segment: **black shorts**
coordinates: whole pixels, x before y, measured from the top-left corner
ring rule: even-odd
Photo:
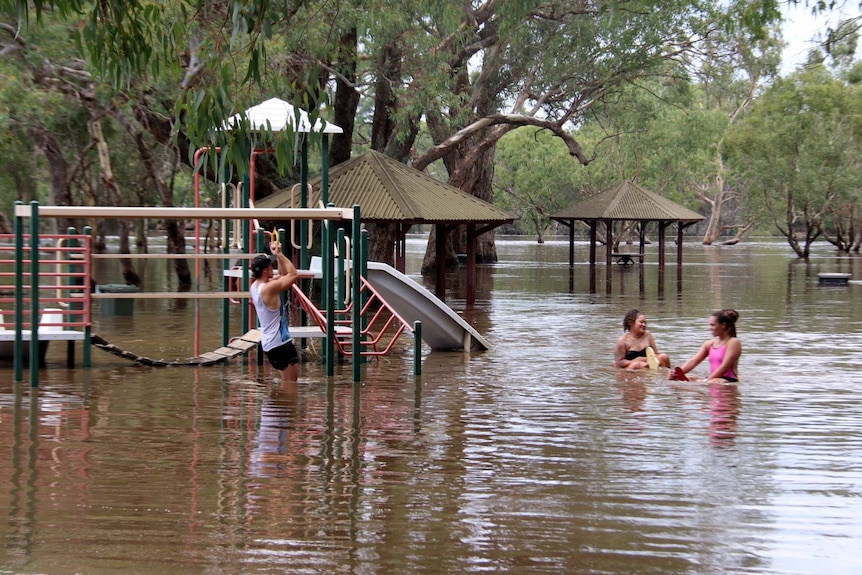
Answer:
[[[291,365],[299,363],[299,358],[297,350],[292,340],[289,341],[277,347],[265,352],[267,357],[274,368],[281,371]]]

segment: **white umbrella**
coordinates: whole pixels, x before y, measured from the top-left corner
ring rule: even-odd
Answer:
[[[318,118],[312,127],[308,112],[278,98],[272,98],[246,110],[245,115],[249,120],[251,129],[259,130],[268,128],[272,131],[283,131],[289,127],[295,132],[308,133],[342,134],[344,129]],[[243,118],[239,113],[226,120],[226,126],[229,130],[239,124]]]

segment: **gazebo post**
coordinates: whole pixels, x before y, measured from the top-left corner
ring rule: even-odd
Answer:
[[[613,246],[613,220],[603,220],[605,224],[606,232],[606,294],[612,294],[612,284],[611,286],[612,274],[611,257]]]
[[[682,264],[683,260],[682,256],[683,246],[683,233],[684,227],[681,222],[677,222],[677,289],[680,294],[682,291]]]
[[[590,247],[589,251],[590,277],[590,293],[596,293],[596,254],[597,232],[597,220],[594,219],[589,220],[590,230]]]
[[[639,292],[642,296],[645,292],[645,252],[646,230],[647,221],[638,221],[639,237],[639,257],[640,265],[638,266],[639,284]]]
[[[441,301],[445,302],[446,283],[445,279],[446,265],[446,243],[449,227],[439,223],[436,227],[436,240],[435,249],[437,273],[435,283],[435,294]]]
[[[669,224],[669,222],[663,221],[659,221],[658,239],[659,243],[659,262],[658,287],[659,297],[663,297],[664,293],[665,270],[666,250],[666,240],[665,236],[666,232],[666,228]]]
[[[398,223],[397,226],[395,248],[395,269],[402,273],[406,273],[406,236],[411,226],[408,224],[404,224]]]
[[[476,297],[476,244],[476,229],[475,224],[467,224],[466,238],[467,244],[466,248],[467,264],[467,287],[466,302],[467,306],[474,306]]]
[[[638,223],[639,229],[639,249],[640,261],[643,262],[645,255],[645,248],[646,232],[645,230],[647,223],[646,221],[641,221]]]

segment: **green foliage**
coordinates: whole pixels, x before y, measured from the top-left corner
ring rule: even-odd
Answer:
[[[522,227],[531,233],[537,232],[532,222],[539,218],[547,226],[547,215],[564,209],[594,194],[626,180],[636,181],[646,188],[696,210],[701,204],[696,195],[697,186],[716,171],[715,142],[720,138],[728,123],[727,115],[715,110],[709,111],[699,107],[698,93],[653,83],[649,90],[629,88],[611,103],[596,109],[596,116],[585,123],[577,133],[578,140],[588,149],[595,151],[595,158],[586,168],[572,163],[563,145],[548,133],[525,129],[509,133],[498,145],[495,178],[495,202],[511,212],[523,214]]]
[[[562,141],[545,131],[525,128],[511,132],[501,139],[498,145],[495,165],[494,204],[519,216],[518,226],[525,232],[538,235],[549,223],[549,215],[571,205],[582,198],[582,188],[589,169],[572,162]]]
[[[162,96],[169,99],[175,121],[174,137],[186,137],[191,140],[190,157],[198,147],[223,146],[223,154],[207,156],[215,172],[221,171],[218,162],[236,166],[241,174],[248,170],[247,142],[262,142],[273,147],[280,157],[279,167],[289,169],[292,165],[294,139],[291,133],[273,133],[266,130],[252,131],[246,122],[241,133],[226,133],[223,127],[227,118],[263,100],[262,89],[267,89],[306,108],[316,116],[322,93],[313,68],[307,67],[298,75],[267,74],[269,63],[267,47],[276,25],[288,22],[299,30],[304,24],[293,19],[307,2],[301,1],[274,3],[269,0],[182,0],[175,2],[164,0],[109,0],[94,2],[79,0],[45,0],[32,4],[39,25],[51,25],[55,18],[74,25],[77,50],[87,61],[96,78],[104,80],[115,95],[131,95],[139,91],[150,91],[153,86],[172,87],[162,92]],[[30,22],[30,6],[26,0],[9,0],[23,24]]]
[[[272,148],[282,176],[295,165],[298,139],[294,134],[252,130],[247,121],[231,132],[222,128],[229,117],[274,95],[309,110],[313,116],[329,113],[328,93],[337,67],[341,38],[356,29],[356,91],[361,93],[356,129],[359,145],[367,145],[375,87],[385,85],[394,92],[384,112],[404,156],[428,153],[427,165],[445,166],[451,179],[456,172],[491,173],[462,160],[474,151],[492,151],[499,140],[496,190],[503,205],[542,226],[542,217],[623,179],[632,179],[693,209],[704,207],[699,196],[723,170],[716,152],[735,112],[777,66],[773,23],[778,16],[779,0],[680,0],[583,3],[560,0],[488,2],[363,0],[335,2],[328,0],[100,0],[2,0],[25,23],[34,16],[39,25],[22,26],[27,39],[40,49],[25,52],[14,66],[7,63],[0,95],[0,124],[5,110],[20,124],[47,118],[50,129],[61,135],[70,157],[77,157],[89,140],[85,127],[91,113],[57,83],[36,85],[42,59],[92,74],[89,85],[82,79],[73,88],[92,98],[88,107],[102,112],[105,134],[122,157],[137,157],[122,120],[147,133],[147,144],[166,143],[163,133],[170,131],[175,149],[188,149],[188,162],[198,147],[219,146],[222,152],[205,156],[207,173],[246,173],[249,146]],[[510,124],[503,118],[466,134],[460,132],[506,111],[513,117],[555,124],[539,131],[528,121]],[[122,177],[141,180],[137,161],[116,169]],[[585,169],[571,158],[578,143],[584,151]],[[466,190],[483,187],[467,176],[457,182]],[[176,156],[166,151],[158,160],[170,167]],[[163,120],[165,126],[152,127],[153,119]]]
[[[862,95],[857,87],[850,86],[832,77],[824,66],[810,66],[775,84],[759,98],[744,121],[739,124],[728,139],[724,152],[743,186],[749,191],[748,198],[753,207],[772,221],[800,257],[806,257],[811,243],[823,232],[834,226],[833,215],[848,205],[860,208],[860,182],[862,177]]]

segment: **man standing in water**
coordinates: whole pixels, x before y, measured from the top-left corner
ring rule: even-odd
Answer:
[[[261,346],[273,367],[280,372],[282,381],[286,383],[297,383],[299,372],[299,358],[297,350],[289,333],[286,306],[282,301],[281,294],[288,292],[299,277],[295,265],[281,252],[281,245],[277,240],[270,243],[270,249],[277,259],[279,275],[275,277],[271,258],[265,254],[256,255],[252,260],[250,267],[254,281],[250,287],[251,297],[254,304],[262,332]]]

